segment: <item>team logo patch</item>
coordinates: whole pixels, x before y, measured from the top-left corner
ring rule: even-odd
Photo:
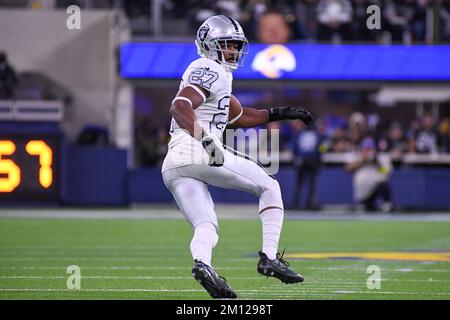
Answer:
[[[295,70],[297,64],[295,56],[286,46],[280,45],[272,45],[261,51],[256,54],[254,59],[252,63],[252,70],[259,72],[266,77],[272,79],[280,78],[285,72],[290,72]]]
[[[292,253],[283,255],[287,258],[296,259],[346,259],[344,260],[353,259],[382,260],[411,261],[425,261],[446,262],[450,262],[450,252],[347,252],[343,253],[337,252],[331,253]]]
[[[210,29],[209,26],[210,25],[205,24],[207,25],[202,26],[199,30],[198,32],[198,36],[201,42],[204,42]]]

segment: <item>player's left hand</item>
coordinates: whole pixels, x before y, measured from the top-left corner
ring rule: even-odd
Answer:
[[[308,125],[314,121],[314,118],[310,112],[300,107],[285,107],[284,112],[286,119],[299,119],[303,121],[306,125]]]
[[[276,121],[286,119],[299,119],[303,121],[307,125],[311,124],[314,120],[313,116],[310,112],[305,109],[301,107],[278,107],[276,108],[270,108],[269,113],[270,121]]]

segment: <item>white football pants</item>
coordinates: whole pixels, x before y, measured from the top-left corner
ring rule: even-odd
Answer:
[[[244,158],[228,146],[224,153],[224,165],[220,167],[213,167],[206,164],[193,164],[167,170],[163,172],[163,179],[166,186],[171,192],[182,213],[194,228],[200,224],[206,222],[212,223],[218,230],[218,224],[213,202],[207,187],[211,185],[223,188],[239,190],[253,194],[259,198],[259,212],[260,214],[267,210],[274,208],[284,210],[279,183],[254,161]]]

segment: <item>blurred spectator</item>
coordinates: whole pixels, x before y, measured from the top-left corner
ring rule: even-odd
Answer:
[[[420,124],[419,119],[416,118],[410,122],[408,129],[406,132],[405,137],[407,141],[408,145],[408,151],[409,153],[413,153],[415,152],[414,139],[420,127]]]
[[[359,145],[362,141],[363,137],[365,136],[368,131],[368,122],[365,115],[364,115],[360,112],[356,111],[351,114],[349,118],[349,137],[351,142],[353,146],[355,146]]]
[[[415,133],[410,135],[409,148],[410,152],[425,153],[438,153],[438,134],[433,117],[429,114],[427,114],[423,117],[421,127]]]
[[[229,16],[237,20],[240,20],[241,14],[239,5],[239,1],[235,0],[217,0],[219,1],[215,1],[214,6],[218,14],[221,14]]]
[[[204,1],[206,2],[202,4],[196,3],[192,3],[193,7],[189,12],[191,13],[190,18],[190,25],[193,32],[196,32],[200,26],[205,20],[214,15],[218,14],[218,12],[213,7],[213,3],[210,1]]]
[[[341,153],[350,151],[352,149],[352,145],[350,140],[345,129],[343,128],[337,127],[339,128],[336,128],[331,140],[331,150],[329,151],[334,152]]]
[[[236,0],[220,0],[216,1],[208,0],[203,1],[189,1],[177,1],[170,7],[176,8],[177,15],[181,17],[187,17],[190,21],[190,25],[193,31],[196,31],[205,20],[214,15],[223,15],[232,17],[242,23],[247,35],[247,24],[249,19],[251,19],[251,15],[242,13],[240,1]],[[184,8],[183,12],[180,8]]]
[[[426,34],[427,12],[429,10],[433,10],[429,6],[429,0],[416,0],[416,3],[414,13],[411,19],[410,25],[412,30],[413,40],[418,41],[426,41]]]
[[[450,118],[446,118],[448,119],[443,119],[440,124],[438,130],[438,135],[439,133],[438,139],[439,149],[440,153],[450,153]]]
[[[353,36],[352,25],[351,26],[353,12],[351,3],[347,0],[320,0],[318,4],[317,13],[317,18],[319,23],[318,30],[318,40],[325,41],[331,41],[336,42],[353,40]]]
[[[295,12],[297,19],[297,27],[299,31],[299,38],[303,40],[313,40],[317,39],[317,30],[318,26],[317,19],[317,0],[305,0],[303,1],[297,1],[295,4]]]
[[[392,158],[392,162],[398,163],[401,161],[404,154],[407,150],[407,145],[402,127],[398,122],[393,122],[390,126],[386,137],[381,138],[378,143],[378,148],[380,152],[389,152]]]
[[[439,35],[437,38],[438,41],[450,41],[450,5],[449,1],[440,0],[436,2],[439,4],[439,9],[436,15],[439,20],[440,24]]]
[[[167,128],[153,128],[149,122],[144,122],[136,128],[135,136],[136,144],[135,142],[136,148],[135,149],[136,157],[138,165],[149,166],[160,166],[167,152],[167,143],[169,139],[168,132]]]
[[[409,22],[411,18],[414,13],[414,6],[411,2],[406,0],[400,1],[386,0],[385,5],[383,9],[383,15],[384,19],[383,22],[384,26],[383,29],[388,31],[390,36],[389,42],[401,42],[407,39],[404,39],[409,31]]]
[[[13,68],[9,65],[7,56],[5,52],[0,51],[0,99],[10,99],[14,98],[14,92],[18,82],[17,78],[16,73]]]
[[[282,44],[287,42],[291,39],[292,31],[284,16],[280,12],[273,10],[269,10],[260,15],[258,22],[258,37],[259,41],[269,44]]]
[[[337,128],[341,128],[341,129],[346,127],[348,122],[348,117],[342,115],[326,114],[325,114],[323,118],[323,123],[326,129],[325,130],[326,134],[330,137],[334,135]]]
[[[391,200],[391,194],[389,184],[389,175],[392,169],[389,157],[382,157],[377,154],[375,142],[372,137],[367,137],[362,140],[361,149],[356,160],[352,161],[346,165],[346,169],[353,174],[353,189],[355,201],[364,205],[366,211],[375,211],[380,208],[383,211],[387,212],[392,211],[393,207]],[[384,202],[379,208],[377,205],[377,201],[380,196]]]
[[[317,198],[316,194],[317,178],[320,166],[320,149],[324,139],[313,126],[309,126],[305,127],[300,121],[293,121],[292,124],[296,132],[293,141],[294,164],[297,170],[297,180],[292,204],[293,208],[299,208],[300,199],[301,195],[300,192],[305,180],[307,180],[306,184],[308,192],[307,192],[305,209],[314,210],[318,209]]]
[[[82,129],[77,139],[77,145],[103,146],[106,146],[110,144],[109,133],[107,128],[99,125],[85,125]]]

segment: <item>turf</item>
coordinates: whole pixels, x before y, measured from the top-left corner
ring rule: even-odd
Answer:
[[[0,299],[209,299],[208,295],[191,276],[192,261],[189,250],[189,243],[192,233],[190,226],[182,220],[72,219],[44,219],[0,218]],[[304,284],[286,285],[273,278],[266,278],[257,274],[256,269],[257,258],[255,253],[260,249],[261,238],[260,221],[225,220],[220,222],[220,240],[215,250],[213,262],[218,272],[227,279],[241,299],[450,299],[450,262],[343,259],[289,259],[291,266],[305,277]],[[309,221],[287,220],[284,225],[280,248],[287,247],[286,253],[339,252],[373,252],[450,251],[450,222],[348,221]],[[65,271],[69,265],[78,265],[81,271],[81,290],[67,290],[66,282],[69,275]],[[371,265],[378,265],[381,271],[381,288],[369,290],[367,286],[367,268]]]

